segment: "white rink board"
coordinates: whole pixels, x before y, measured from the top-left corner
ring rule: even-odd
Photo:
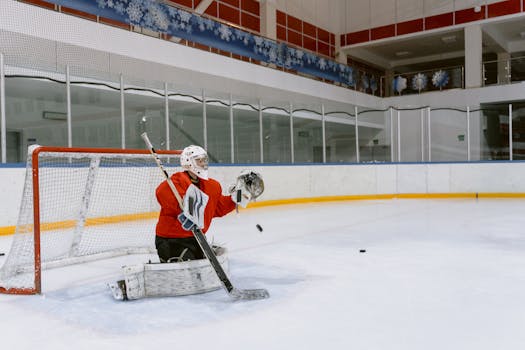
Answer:
[[[330,196],[390,194],[425,193],[478,193],[494,192],[517,193],[525,192],[525,162],[483,163],[398,164],[319,165],[275,166],[211,166],[209,175],[221,182],[224,192],[241,170],[249,168],[261,173],[265,181],[265,191],[258,201]],[[18,168],[1,168],[0,173],[0,227],[16,225],[26,169]],[[145,211],[159,210],[153,193],[157,182],[152,180],[147,183],[148,189],[145,193],[145,199],[141,207]],[[106,213],[120,214],[122,198],[109,198],[107,200]],[[122,175],[123,169],[105,169],[109,172],[118,172]],[[159,169],[149,169],[155,174]]]

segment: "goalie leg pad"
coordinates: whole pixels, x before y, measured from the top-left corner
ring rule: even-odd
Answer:
[[[110,285],[111,290],[115,299],[120,300],[134,300],[146,297],[159,297],[188,295],[202,293],[216,290],[221,288],[221,284],[215,272],[207,259],[201,259],[172,263],[155,263],[125,266],[123,268],[125,287],[125,293],[119,293],[115,288],[116,283]],[[226,249],[222,247],[215,247],[217,258],[226,273],[229,269],[229,263]],[[125,294],[124,298],[119,294]]]

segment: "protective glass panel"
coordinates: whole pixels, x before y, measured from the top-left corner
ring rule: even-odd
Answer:
[[[121,148],[121,137],[120,86],[119,77],[115,77],[110,81],[94,81],[86,78],[78,77],[71,77],[71,113],[72,145],[75,147],[96,147]]]
[[[356,139],[355,118],[354,114],[355,108],[350,105],[335,103],[329,103],[325,105],[325,128],[326,150],[326,163],[356,162]]]
[[[467,115],[466,111],[446,108],[431,110],[430,115],[431,147],[431,161],[464,161],[468,160],[468,156],[467,152],[468,148],[469,136],[467,133]]]
[[[261,160],[259,114],[259,106],[256,100],[247,98],[235,97],[233,113],[234,127],[234,145],[235,163],[260,163]]]
[[[293,119],[294,147],[294,162],[299,163],[323,163],[323,147],[322,124],[322,116],[320,110],[320,106],[294,105]]]
[[[513,160],[525,160],[525,104],[521,103],[512,103],[512,148]]]
[[[403,162],[417,162],[422,160],[424,150],[422,146],[422,135],[424,131],[424,126],[420,108],[413,110],[400,110],[399,113],[398,126],[400,130],[400,142],[399,142],[401,151],[398,155],[398,161]],[[397,116],[396,112],[393,113]]]
[[[169,119],[168,123],[170,142],[170,149],[179,149],[181,150],[190,145],[197,145],[204,148],[204,136],[203,107],[202,98],[197,94],[193,95],[183,90],[173,90],[169,87]]]
[[[142,81],[127,77],[124,78],[125,88],[124,100],[125,108],[125,123],[124,127],[125,139],[125,148],[132,149],[143,149],[145,145],[141,135],[143,132],[147,132],[150,139],[154,146],[159,149],[166,149],[165,106],[165,92],[163,83]]]
[[[288,110],[289,106],[285,108],[284,104],[273,103],[268,107],[263,107],[263,137],[264,163],[291,163],[291,147],[290,124],[290,119]]]
[[[509,141],[508,132],[509,118],[508,107],[507,103],[502,105],[498,105],[482,106],[481,110],[482,116],[482,147],[481,149],[482,159],[493,160],[509,160]]]
[[[7,67],[6,72],[5,84],[6,96],[6,119],[7,141],[6,153],[8,162],[20,162],[26,159],[27,147],[32,144],[51,146],[67,146],[67,119],[66,92],[65,75],[52,72],[39,72],[40,79],[28,75],[22,78],[13,76],[18,73],[17,69]],[[49,77],[49,79],[41,77]]]
[[[366,110],[358,113],[358,126],[359,148],[359,162],[382,162],[391,161],[390,132],[390,120],[388,111],[376,110]]]
[[[223,95],[216,93],[209,95],[206,100],[206,115],[208,156],[210,163],[232,163],[233,161],[231,154],[231,131],[229,97],[224,94]]]

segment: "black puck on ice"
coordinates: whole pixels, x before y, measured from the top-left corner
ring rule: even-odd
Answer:
[[[4,253],[0,253],[0,256],[4,256],[6,254]]]
[[[366,251],[366,249],[360,249],[359,252],[361,253],[365,253]]]
[[[260,233],[261,231],[262,233],[263,229],[261,226],[262,225],[256,224],[256,227]]]

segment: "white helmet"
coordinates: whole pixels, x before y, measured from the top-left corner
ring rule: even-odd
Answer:
[[[183,149],[180,159],[180,163],[183,169],[187,170],[191,172],[200,178],[206,180],[208,179],[208,158],[207,153],[204,149],[199,146],[191,145]]]

